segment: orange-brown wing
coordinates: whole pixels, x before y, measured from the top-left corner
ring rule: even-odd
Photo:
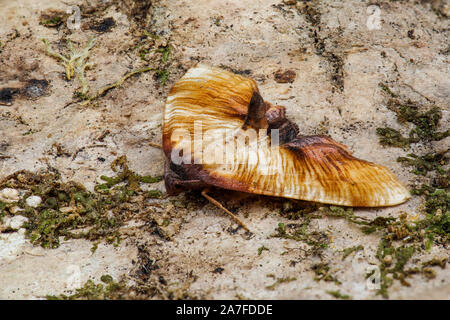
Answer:
[[[227,71],[201,64],[190,69],[172,88],[166,101],[163,124],[163,149],[168,158],[174,145],[172,140],[177,131],[187,131],[194,140],[195,123],[203,133],[212,130],[233,130],[242,127],[253,92],[258,90],[254,80],[237,75]]]
[[[209,173],[203,179],[206,183],[225,188],[259,194],[283,197],[338,205],[372,207],[396,205],[404,202],[410,197],[409,193],[405,188],[387,168],[379,165],[355,158],[347,151],[328,137],[314,136],[299,137],[288,143],[276,148],[268,148],[264,150],[255,150],[256,160],[251,161],[250,157],[241,152],[236,157],[241,164],[231,166],[205,165],[204,169]]]
[[[270,104],[265,105],[263,101],[254,95],[258,92],[255,81],[217,68],[213,68],[203,65],[199,65],[189,71],[173,88],[166,103],[163,134],[164,149],[168,161],[172,160],[171,155],[181,150],[191,155],[191,163],[183,163],[184,178],[190,180],[200,180],[207,184],[227,189],[253,193],[348,206],[387,206],[401,203],[409,199],[409,193],[387,168],[353,157],[347,148],[328,137],[320,136],[289,136],[289,141],[278,146],[273,144],[270,135],[265,134],[268,125],[268,121],[261,121],[257,106],[252,105],[250,109],[256,116],[248,115],[250,102],[260,103],[261,108],[268,108]],[[282,119],[281,124],[286,123],[293,125],[288,120]],[[254,127],[263,128],[262,132],[254,129]]]

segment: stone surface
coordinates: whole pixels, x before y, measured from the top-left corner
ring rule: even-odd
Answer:
[[[0,179],[18,170],[58,169],[64,180],[77,180],[91,190],[101,175],[111,175],[110,163],[119,155],[126,154],[132,170],[142,174],[162,174],[164,165],[162,152],[148,143],[161,143],[161,124],[165,99],[172,84],[197,62],[226,67],[255,79],[265,100],[286,106],[288,117],[298,123],[302,134],[324,133],[349,147],[357,157],[381,164],[391,169],[406,186],[417,182],[418,178],[396,161],[396,157],[406,155],[409,151],[381,147],[374,129],[387,125],[407,134],[408,128],[397,122],[394,113],[386,107],[387,98],[379,87],[380,82],[387,83],[394,92],[426,106],[432,101],[443,110],[443,129],[449,126],[448,21],[438,10],[449,8],[424,1],[379,1],[380,29],[371,28],[368,23],[375,11],[368,11],[368,3],[357,1],[311,1],[309,11],[301,1],[264,0],[246,1],[236,0],[154,1],[148,12],[149,29],[171,45],[169,77],[164,86],[149,72],[127,80],[121,87],[110,91],[92,105],[83,107],[70,101],[79,83],[65,80],[63,67],[54,58],[47,56],[40,38],[48,39],[55,50],[64,50],[63,38],[68,37],[78,46],[83,46],[91,35],[98,39],[89,57],[95,68],[86,73],[91,88],[95,90],[113,82],[129,71],[144,65],[135,47],[140,15],[130,15],[133,1],[98,1],[105,9],[84,18],[81,24],[112,17],[116,24],[102,34],[88,28],[71,31],[67,27],[49,28],[39,24],[41,13],[51,9],[66,11],[67,7],[63,2],[47,0],[0,1],[0,14],[3,18],[0,28],[0,87],[25,88],[30,79],[44,79],[50,83],[43,96],[14,95],[12,105],[0,105]],[[25,239],[24,230],[0,235],[0,298],[41,299],[47,294],[59,294],[78,287],[90,278],[97,280],[106,272],[115,278],[129,273],[137,256],[137,244],[147,244],[148,255],[156,260],[160,268],[153,272],[173,283],[187,281],[190,272],[197,277],[188,290],[193,294],[205,298],[300,299],[330,298],[326,290],[338,290],[357,299],[381,298],[366,287],[366,268],[378,263],[374,255],[380,238],[376,235],[365,236],[354,226],[342,220],[327,218],[312,221],[313,228],[327,233],[334,240],[323,256],[343,285],[316,281],[311,266],[318,258],[304,255],[305,243],[271,237],[279,222],[292,223],[280,216],[271,204],[271,199],[252,198],[229,203],[255,234],[249,240],[242,230],[230,232],[235,226],[231,220],[210,204],[177,211],[183,222],[170,241],[139,229],[117,248],[102,243],[92,255],[92,243],[84,240],[63,241],[60,248],[50,250],[34,247]],[[396,281],[390,290],[391,298],[450,299],[450,270],[438,270],[436,279],[427,280],[420,275],[412,276],[409,288]],[[398,207],[355,210],[358,215],[368,217],[408,214],[415,216],[421,208],[421,198],[415,197]],[[414,145],[412,152],[444,150],[449,147],[449,139],[426,145]],[[296,75],[291,83],[276,83],[273,74],[280,70],[293,70]],[[443,247],[417,257],[421,261],[449,254]],[[361,244],[365,248],[342,261],[342,249]],[[275,282],[270,273],[279,278],[292,277],[297,280],[277,285],[273,291],[265,288]],[[58,155],[54,144],[61,146],[66,154]],[[71,1],[86,10],[86,2]],[[258,256],[258,247],[269,248]],[[219,267],[225,269],[220,273],[213,273]],[[407,35],[413,29],[414,39]]]

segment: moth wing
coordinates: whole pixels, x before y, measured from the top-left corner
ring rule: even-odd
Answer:
[[[248,130],[246,124],[260,127],[265,131],[266,124],[260,117],[260,112],[255,112],[255,116],[248,115],[249,105],[258,91],[257,85],[253,80],[221,69],[199,64],[187,72],[175,85],[169,94],[165,108],[163,132],[163,148],[167,158],[172,161],[171,155],[182,150],[189,150],[191,164],[183,166],[187,179],[198,179],[210,185],[232,190],[325,203],[350,206],[387,206],[402,203],[410,197],[409,193],[405,188],[387,168],[353,157],[347,147],[324,136],[298,136],[281,145],[274,145],[268,135],[260,134],[258,130]],[[259,98],[255,102],[256,110],[268,107]],[[197,144],[208,145],[207,151],[202,147],[196,148]],[[257,135],[246,139],[249,134]]]
[[[219,187],[253,193],[346,206],[374,207],[395,205],[405,202],[410,196],[408,191],[387,168],[352,156],[350,152],[340,144],[328,137],[320,136],[301,136],[281,146],[272,147],[250,148],[247,154],[241,150],[236,153],[236,163],[232,164],[203,166],[208,173],[207,182]],[[259,140],[260,145],[264,145],[268,137]]]
[[[163,149],[168,159],[173,149],[180,149],[179,140],[173,140],[175,132],[185,132],[192,141],[199,138],[194,133],[208,136],[208,132],[224,132],[238,130],[243,124],[248,111],[248,106],[254,92],[259,90],[254,80],[217,68],[199,64],[195,67],[190,69],[174,86],[169,93],[165,107],[163,126]],[[193,154],[194,158],[199,158],[199,154]]]

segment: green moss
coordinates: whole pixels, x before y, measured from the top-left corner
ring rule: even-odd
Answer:
[[[155,78],[159,81],[162,86],[164,86],[169,77],[170,73],[168,69],[170,58],[171,53],[172,49],[170,44],[162,45],[155,47],[156,43],[155,41],[158,37],[150,34],[146,31],[144,31],[145,38],[137,45],[134,48],[139,56],[141,60],[149,62],[153,58],[155,51],[157,54],[157,61],[156,61],[158,65],[154,68],[155,72]]]
[[[171,52],[171,46],[169,45],[165,45],[167,46],[162,46],[158,48],[154,49],[153,48],[154,52],[160,53],[160,64],[164,65],[168,63],[169,61],[170,56]],[[139,49],[138,53],[141,59],[145,61],[148,61],[147,56],[152,50],[153,49],[147,45],[149,44],[144,43],[143,44],[136,46],[135,49]]]
[[[142,176],[137,174],[130,170],[127,164],[127,160],[126,156],[121,156],[112,162],[111,169],[115,172],[117,172],[119,167],[122,169],[118,175],[114,177],[102,176],[101,175],[100,179],[106,182],[95,186],[95,191],[102,193],[111,193],[111,188],[123,182],[127,183],[127,187],[119,187],[115,190],[120,190],[122,195],[122,200],[130,196],[134,195],[134,192],[141,191],[139,183],[154,183],[158,182],[162,180],[162,176],[158,176],[154,177],[150,176]]]
[[[89,100],[90,96],[86,93],[88,92],[83,93],[83,92],[78,90],[73,93],[73,98],[78,99],[82,101]]]
[[[411,190],[413,195],[419,195],[424,197],[424,218],[417,220],[410,220],[405,212],[397,218],[391,217],[378,217],[370,219],[355,215],[352,208],[333,206],[321,206],[318,211],[331,217],[344,219],[350,223],[360,226],[362,232],[366,234],[377,232],[381,233],[381,238],[377,252],[377,257],[380,262],[379,266],[381,277],[380,289],[376,292],[387,299],[389,289],[395,280],[408,287],[407,278],[414,274],[421,274],[428,279],[436,277],[436,271],[430,267],[436,265],[445,266],[445,262],[441,259],[436,259],[425,262],[421,268],[414,267],[410,269],[404,268],[415,253],[422,250],[428,250],[434,245],[448,246],[450,239],[450,193],[448,188],[449,172],[446,168],[448,161],[444,154],[429,153],[423,156],[408,155],[408,157],[400,158],[399,161],[414,167],[413,173],[424,176],[431,181],[431,185],[424,184],[419,188]],[[273,236],[307,242],[315,246],[324,242],[310,242],[313,238],[308,228],[310,219],[318,218],[317,213],[312,214],[308,213],[298,215],[292,208],[279,212],[286,218],[302,219],[300,224],[289,224],[279,223],[277,231]],[[325,261],[312,266],[316,280],[333,281],[340,283],[330,272],[330,267]],[[351,253],[362,249],[362,246],[354,246],[343,250],[343,260]]]
[[[400,219],[390,224],[385,230],[383,238],[380,242],[377,253],[377,257],[380,261],[381,283],[381,288],[377,293],[386,298],[388,297],[388,289],[392,284],[394,280],[399,280],[405,287],[410,285],[405,279],[412,274],[421,273],[428,278],[433,278],[435,275],[435,271],[428,268],[428,266],[439,265],[446,265],[443,260],[434,259],[424,263],[422,269],[416,268],[405,270],[404,267],[416,251],[420,251],[423,243],[425,240],[425,249],[429,250],[433,244],[440,244],[444,246],[448,245],[450,238],[450,213],[447,208],[450,202],[450,195],[448,191],[424,185],[419,190],[413,190],[413,194],[425,195],[425,212],[426,216],[422,219],[414,222],[407,221],[406,214],[401,215]],[[398,240],[402,240],[410,245],[405,244],[396,247],[393,242]],[[395,264],[391,267],[391,258],[395,259]],[[388,255],[390,259],[385,259]]]
[[[396,219],[392,217],[378,217],[372,220],[366,218],[360,217],[355,215],[352,208],[348,208],[333,206],[324,206],[319,209],[329,216],[339,218],[343,218],[349,222],[354,223],[352,224],[362,225],[361,229],[365,234],[369,234],[374,232],[385,228],[394,222]]]
[[[94,252],[99,241],[103,240],[116,246],[121,242],[120,228],[129,217],[128,215],[123,213],[122,207],[136,196],[142,193],[139,183],[152,183],[161,179],[148,176],[139,176],[128,168],[126,156],[122,156],[112,162],[111,168],[118,174],[113,177],[102,177],[106,183],[95,186],[96,192],[90,192],[81,185],[75,182],[61,182],[58,172],[50,172],[42,174],[37,174],[27,171],[19,171],[5,178],[0,184],[0,188],[9,187],[27,191],[16,205],[25,210],[18,213],[29,219],[23,226],[31,243],[47,248],[57,248],[60,244],[60,238],[71,239],[82,238],[97,242],[93,248]],[[33,208],[26,205],[25,199],[32,194],[41,197],[42,203],[39,207]],[[9,206],[5,204],[0,204],[0,210],[4,215]]]
[[[271,285],[267,286],[266,287],[267,290],[275,290],[276,287],[280,284],[290,282],[297,280],[297,278],[293,277],[286,277],[282,278],[277,278],[275,282]]]
[[[6,208],[7,208],[7,204],[0,201],[0,224],[3,223],[3,218],[5,217],[7,213]]]
[[[449,206],[450,202],[449,185],[450,170],[446,168],[449,163],[446,151],[438,153],[433,152],[422,155],[409,154],[405,157],[399,157],[397,161],[413,168],[413,173],[419,175],[429,178],[430,184],[423,183],[421,187],[412,190],[412,195],[420,195],[424,197],[425,218],[418,221],[413,224],[407,224],[403,222],[389,226],[391,235],[398,238],[402,235],[408,236],[412,239],[419,241],[426,240],[426,249],[429,250],[434,243],[447,244],[450,240],[450,217]],[[409,137],[405,138],[392,135],[396,142],[389,145],[397,146],[417,142],[427,143],[434,140],[440,140],[449,136],[450,131],[438,132],[438,128],[442,113],[437,107],[433,107],[425,112],[420,112],[418,106],[410,101],[402,102],[397,99],[392,99],[388,103],[389,108],[396,112],[399,122],[408,122],[416,126],[410,132]],[[386,128],[379,128],[378,131],[383,132]],[[383,138],[387,135],[382,135],[381,141],[383,144]],[[394,98],[396,98],[396,95],[389,94]],[[386,91],[387,87],[382,90]]]
[[[142,49],[139,51],[139,55],[142,60],[146,61],[146,56],[150,51],[147,49]]]
[[[156,50],[157,52],[161,53],[161,61],[164,65],[165,64],[169,61],[169,57],[171,52],[171,48],[170,45],[166,45],[168,46],[161,47]]]
[[[164,86],[169,76],[169,71],[166,69],[156,70],[156,75],[161,84],[162,85]]]
[[[448,258],[446,257],[442,258],[434,258],[430,260],[423,263],[421,264],[425,267],[432,266],[438,266],[442,268],[440,269],[445,269]]]
[[[387,127],[383,128],[377,128],[376,131],[380,138],[379,137],[380,144],[384,145],[385,146],[391,146],[401,148],[409,148],[411,142],[409,138],[405,138],[400,132],[394,129]]]
[[[301,241],[313,247],[313,251],[320,251],[320,250],[328,247],[329,243],[329,238],[325,233],[314,231],[309,231],[309,225],[311,221],[312,217],[307,215],[300,224],[290,224],[287,226],[283,223],[278,223],[277,233],[273,234],[272,237],[277,237],[287,239],[291,239],[297,241]]]
[[[337,299],[349,300],[353,298],[352,297],[346,294],[343,294],[338,291],[334,291],[328,290],[330,291],[325,291],[329,294]]]
[[[435,272],[428,270],[413,269],[407,270],[404,269],[405,265],[410,259],[416,251],[421,250],[421,244],[426,240],[426,245],[425,249],[429,249],[434,243],[439,243],[443,245],[447,245],[450,239],[450,213],[447,208],[450,202],[450,193],[444,189],[441,189],[424,185],[419,190],[413,190],[413,194],[422,194],[426,195],[425,207],[426,217],[417,221],[408,221],[406,214],[402,214],[399,218],[387,217],[378,217],[372,220],[366,219],[361,217],[355,216],[351,208],[344,208],[332,206],[328,207],[321,207],[320,210],[331,216],[339,218],[343,218],[351,223],[363,226],[361,228],[364,233],[371,233],[378,230],[384,234],[378,248],[377,257],[380,261],[381,283],[381,288],[377,293],[386,298],[388,297],[388,289],[396,279],[404,285],[410,285],[405,279],[410,275],[416,273],[421,273],[427,277],[432,277]],[[315,272],[325,278],[329,270],[326,264],[318,264]],[[359,247],[358,246],[344,249],[344,258]],[[408,244],[404,244],[400,246],[395,246],[395,242],[400,240]],[[433,168],[434,172],[439,172],[438,168]]]
[[[61,16],[54,16],[46,19],[42,19],[39,24],[44,26],[47,27],[56,27],[60,26],[63,22],[63,17]]]
[[[281,216],[290,220],[296,220],[316,211],[318,209],[318,205],[314,203],[308,202],[288,200],[282,203],[282,208],[280,208],[279,212]]]
[[[161,176],[157,176],[153,177],[149,175],[147,176],[138,176],[138,178],[139,182],[146,183],[156,183],[162,181],[163,177]]]
[[[418,222],[417,223],[417,229],[421,230],[428,239],[427,248],[428,250],[431,246],[433,241],[443,244],[447,244],[450,240],[450,213],[449,209],[450,201],[450,192],[447,190],[431,187],[423,184],[420,189],[413,190],[414,194],[425,195],[425,209],[426,217]]]
[[[22,135],[24,136],[31,135],[37,132],[37,130],[31,129],[29,129],[29,130],[23,133]]]
[[[333,282],[336,284],[341,284],[341,282],[331,273],[329,264],[327,263],[322,262],[320,263],[315,264],[312,266],[312,270],[315,274],[315,276],[314,280],[318,282],[320,281]]]
[[[49,300],[144,300],[148,300],[156,297],[159,299],[197,299],[199,298],[189,292],[190,285],[195,281],[196,277],[190,274],[187,280],[181,283],[177,282],[168,283],[162,276],[156,274],[150,277],[150,271],[146,269],[149,267],[147,260],[143,261],[139,261],[134,271],[132,271],[133,283],[128,282],[123,278],[117,281],[110,275],[102,275],[99,283],[89,279],[81,288],[75,289],[73,293],[69,295],[62,294],[60,295],[48,295],[45,297]],[[145,276],[141,273],[145,271]]]
[[[436,278],[437,273],[436,272],[435,270],[431,268],[426,267],[424,268],[423,268],[421,272],[428,280]]]
[[[410,286],[410,284],[404,279],[410,274],[404,270],[406,264],[415,252],[415,247],[403,245],[404,246],[394,247],[392,241],[384,239],[382,239],[379,244],[376,255],[377,259],[381,262],[379,266],[381,276],[380,289],[376,292],[386,298],[388,298],[388,289],[393,283],[393,279],[400,280],[401,283],[406,286]],[[388,261],[384,258],[388,256],[395,257],[395,264],[391,267],[392,262]]]
[[[404,148],[408,148],[411,143],[435,141],[441,140],[449,136],[450,136],[450,130],[442,132],[438,131],[439,122],[442,117],[442,112],[438,107],[433,106],[427,111],[421,113],[419,106],[410,100],[402,101],[384,84],[380,84],[381,89],[391,97],[388,103],[388,108],[397,114],[397,118],[400,123],[405,123],[407,122],[412,124],[416,127],[410,130],[408,137],[405,137],[396,130],[388,127],[382,128],[377,128],[377,133],[380,137],[380,144],[387,146],[391,146]]]
[[[444,245],[448,244],[450,240],[450,195],[449,182],[450,170],[444,168],[448,163],[448,158],[439,153],[437,154],[428,154],[422,157],[415,157],[407,161],[407,164],[415,167],[414,173],[424,175],[431,173],[431,185],[425,184],[418,188],[412,190],[412,194],[423,196],[425,201],[424,208],[425,218],[417,222],[417,230],[421,232],[427,240],[427,249],[430,249],[433,242],[440,243]]]
[[[448,164],[448,157],[445,156],[445,152],[440,153],[428,153],[423,156],[418,156],[414,154],[408,154],[407,157],[401,157],[397,158],[397,161],[402,163],[407,166],[411,166],[414,167],[413,173],[420,175],[426,176],[428,172],[433,171],[438,171],[439,174],[445,174],[444,166]]]
[[[69,296],[65,295],[61,295],[57,296],[51,295],[47,295],[47,300],[98,300],[121,299],[125,297],[127,293],[128,289],[124,282],[115,282],[111,276],[107,275],[103,275],[101,278],[102,283],[97,284],[91,280],[88,280],[81,288],[74,290],[77,292]]]
[[[344,261],[346,257],[350,255],[351,253],[363,250],[365,248],[361,245],[357,245],[359,246],[354,246],[347,248],[343,250],[343,254],[342,261]]]
[[[113,278],[109,275],[102,275],[100,279],[103,283],[108,283],[106,284],[113,283]]]
[[[397,117],[399,121],[408,122],[414,124],[416,127],[411,130],[409,134],[409,139],[411,143],[422,141],[436,141],[444,139],[450,135],[450,131],[440,132],[437,131],[441,117],[442,119],[442,113],[440,109],[436,107],[432,107],[430,110],[423,113],[419,112],[417,105],[413,104],[409,101],[405,104],[400,104],[395,101],[391,102],[391,109],[397,113]]]
[[[379,83],[380,88],[385,92],[391,96],[393,98],[394,98],[398,96],[394,94],[385,84],[381,83]]]
[[[258,255],[261,255],[264,250],[269,251],[269,248],[268,248],[263,245],[262,247],[258,248]]]
[[[151,190],[147,192],[147,196],[150,198],[161,198],[163,194],[160,190]]]
[[[91,248],[90,251],[93,253],[95,253],[98,248],[99,242],[95,242]]]

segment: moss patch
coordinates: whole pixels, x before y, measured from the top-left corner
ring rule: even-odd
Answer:
[[[261,255],[264,250],[269,251],[270,251],[268,247],[267,249],[267,247],[263,245],[262,247],[259,247],[257,251],[258,251],[258,255]]]
[[[67,19],[67,15],[68,16],[65,12],[56,10],[48,10],[50,11],[43,12],[40,17],[39,24],[46,27],[51,28],[57,28],[63,24]]]
[[[408,137],[404,137],[399,131],[388,127],[381,128],[377,128],[377,133],[380,138],[381,145],[405,148],[409,148],[411,143],[438,141],[450,136],[450,129],[442,132],[438,131],[439,123],[442,117],[442,112],[437,106],[432,106],[426,111],[421,111],[422,108],[416,103],[415,103],[410,100],[403,101],[384,84],[380,84],[381,89],[388,94],[390,98],[387,104],[388,108],[396,113],[397,119],[400,123],[409,123],[415,126],[410,131]]]
[[[415,174],[420,175],[426,176],[428,172],[437,171],[442,175],[446,175],[445,171],[444,166],[448,165],[448,156],[447,158],[444,151],[440,153],[428,153],[423,156],[418,156],[414,154],[408,154],[407,157],[401,157],[397,158],[397,161],[402,163],[406,166],[410,166],[414,168],[412,172]],[[448,178],[448,173],[446,179]]]
[[[352,299],[350,295],[340,293],[340,291],[336,290],[338,291],[334,291],[328,290],[330,291],[325,291],[329,294],[337,299],[349,300]]]
[[[291,277],[285,277],[281,278],[277,278],[274,283],[266,287],[267,290],[275,290],[275,289],[279,284],[291,282],[297,280],[297,278]]]
[[[318,282],[319,281],[333,282],[338,285],[342,284],[341,283],[337,278],[331,271],[331,269],[328,263],[321,262],[321,263],[314,264],[311,269],[315,274],[314,280]]]
[[[343,254],[342,261],[344,261],[346,257],[350,255],[351,253],[363,250],[365,248],[361,245],[357,245],[359,246],[354,246],[347,248],[343,250]]]
[[[390,217],[378,217],[374,219],[368,219],[355,215],[353,209],[334,206],[323,206],[318,210],[329,216],[344,219],[350,223],[359,225],[363,233],[368,234],[375,232],[381,233],[381,238],[376,256],[380,262],[379,268],[381,276],[380,281],[380,288],[377,293],[388,299],[388,290],[395,280],[406,286],[410,286],[406,279],[414,274],[420,273],[427,278],[433,278],[436,272],[432,269],[430,270],[429,266],[442,264],[441,260],[432,260],[421,268],[404,269],[406,264],[416,252],[427,250],[434,244],[448,245],[450,238],[450,229],[448,205],[450,200],[448,191],[423,185],[420,190],[415,190],[414,194],[425,194],[427,198],[425,205],[426,216],[422,219],[410,221],[406,212],[398,218]],[[314,233],[307,231],[311,217],[307,215],[302,217],[303,222],[299,224],[289,224],[279,223],[277,231],[273,236],[299,241],[303,241],[312,246],[316,253],[321,251],[328,246],[328,242],[314,240]],[[339,280],[331,273],[329,264],[323,261],[312,266],[316,281],[332,281],[340,285]],[[364,249],[360,245],[344,249],[342,260],[352,253]],[[401,246],[397,243],[402,240]],[[317,218],[317,213],[312,217]]]
[[[355,215],[353,208],[347,208],[335,206],[324,206],[320,208],[320,211],[324,212],[326,215],[337,218],[343,218],[349,222],[358,225],[362,225],[361,229],[365,234],[369,234],[381,229],[385,228],[393,223],[396,219],[392,217],[377,217],[372,220],[362,217]]]
[[[127,296],[129,291],[124,282],[115,282],[111,276],[107,275],[103,275],[101,278],[101,283],[96,284],[93,280],[89,280],[80,288],[76,289],[74,294],[70,295],[46,295],[47,300],[100,300],[123,299]]]
[[[272,237],[277,237],[287,239],[304,242],[312,247],[312,252],[319,253],[323,249],[328,247],[329,243],[329,238],[325,233],[316,231],[311,231],[309,227],[312,218],[316,217],[306,216],[301,223],[297,224],[292,223],[292,224],[285,225],[284,223],[279,223],[275,234],[272,235]]]
[[[5,178],[0,184],[0,188],[6,187],[23,190],[24,194],[17,204],[1,204],[0,208],[3,216],[7,209],[11,212],[12,207],[16,205],[24,210],[17,213],[27,217],[28,221],[24,225],[26,235],[33,244],[40,245],[45,248],[57,248],[60,244],[60,237],[67,239],[75,239],[82,238],[94,241],[105,240],[109,243],[117,244],[121,241],[120,228],[124,223],[132,217],[132,210],[129,210],[130,201],[141,195],[145,195],[140,188],[140,183],[152,183],[160,181],[162,177],[141,176],[134,173],[128,167],[126,157],[122,156],[115,160],[110,167],[118,174],[113,177],[102,176],[101,179],[107,182],[95,186],[95,192],[89,192],[80,184],[72,181],[68,182],[62,182],[59,173],[55,171],[37,174],[27,171],[19,171]],[[32,194],[41,197],[42,202],[36,209],[27,205],[25,199]]]
[[[379,244],[376,256],[381,263],[379,266],[381,274],[381,279],[380,288],[377,293],[382,295],[384,298],[388,298],[388,294],[387,290],[392,284],[394,279],[399,279],[404,286],[411,286],[405,279],[408,275],[404,269],[405,265],[415,252],[414,246],[404,246],[394,247],[391,241],[384,239]],[[384,258],[388,257],[395,257],[395,263],[392,267],[388,267],[393,263],[389,260]]]

